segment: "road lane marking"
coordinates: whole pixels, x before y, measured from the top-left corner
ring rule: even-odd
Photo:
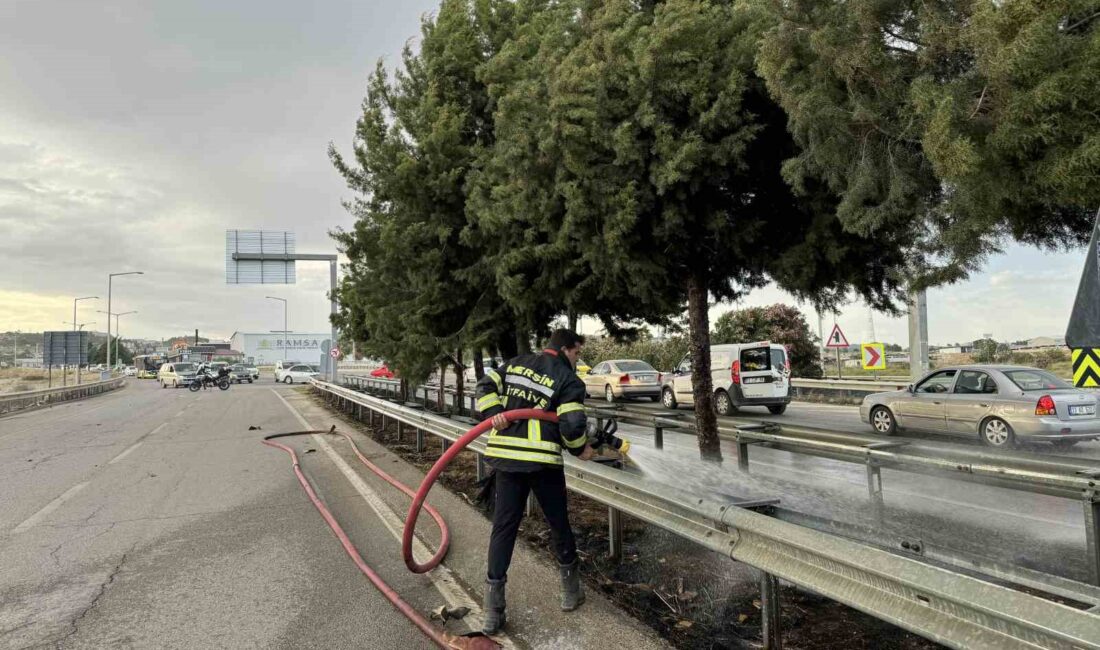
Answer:
[[[377,515],[383,524],[397,542],[402,541],[404,521],[327,442],[322,435],[314,434],[312,438],[347,479]],[[483,620],[483,613],[477,601],[459,585],[449,568],[442,563],[433,570],[423,575],[428,578],[436,589],[444,598],[450,607],[464,606],[470,609],[471,622],[479,622]],[[413,536],[413,554],[419,563],[432,557],[432,552],[418,537]],[[313,429],[296,408],[273,388],[271,390],[295,417],[304,429]],[[505,635],[493,636],[504,648],[515,648],[514,644]],[[478,629],[478,625],[473,625],[473,629]]]
[[[112,465],[120,461],[139,447],[144,441],[148,437],[157,433],[169,423],[165,422],[148,433],[144,435],[136,442],[118,455],[108,462],[108,465]]]
[[[34,526],[86,487],[90,483],[86,481],[74,486],[58,497],[27,519],[18,525],[11,533],[18,534]]]

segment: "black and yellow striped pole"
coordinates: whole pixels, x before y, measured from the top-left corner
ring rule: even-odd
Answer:
[[[1084,388],[1093,388],[1100,387],[1100,259],[1097,246],[1100,235],[1100,211],[1098,211],[1081,279],[1066,334],[1066,344],[1071,349],[1074,386]]]
[[[1100,387],[1100,348],[1072,348],[1072,357],[1073,382],[1076,387],[1089,388]]]

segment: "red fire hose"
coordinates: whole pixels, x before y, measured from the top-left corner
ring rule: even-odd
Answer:
[[[297,455],[293,449],[273,440],[277,438],[330,433],[343,436],[350,444],[356,456],[365,466],[385,481],[413,499],[405,523],[402,540],[402,555],[407,568],[416,573],[425,573],[435,568],[445,558],[450,542],[449,529],[437,510],[425,502],[428,493],[438,477],[455,456],[471,442],[491,427],[490,420],[485,420],[464,433],[434,464],[415,493],[407,486],[391,476],[364,456],[350,436],[336,431],[334,426],[329,431],[313,430],[275,434],[264,437],[262,443],[281,449],[290,455],[295,475],[312,502],[337,537],[347,553],[361,571],[382,594],[389,601],[440,648],[467,648],[474,649],[499,647],[487,637],[464,638],[452,635],[435,627],[418,611],[402,598],[368,565],[335,518],[319,498],[301,469]],[[440,545],[435,555],[422,565],[413,559],[412,545],[416,522],[421,508],[426,509],[438,526],[441,534]],[[556,422],[557,414],[535,409],[519,409],[503,413],[509,421],[533,419]]]

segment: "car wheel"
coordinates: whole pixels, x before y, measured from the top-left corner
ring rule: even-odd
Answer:
[[[668,409],[674,409],[678,406],[672,389],[668,387],[663,389],[661,399],[663,406]]]
[[[996,418],[990,418],[982,423],[980,436],[983,443],[991,447],[1001,448],[1005,448],[1014,446],[1014,434],[1009,424],[1003,420]]]
[[[770,413],[774,415],[780,415],[784,413],[787,409],[787,405],[775,405],[767,407]]]
[[[1071,448],[1079,442],[1079,440],[1055,440],[1051,442],[1055,450],[1067,450]]]
[[[159,383],[161,383],[162,389],[166,389],[167,387],[166,383],[163,380]]]
[[[718,390],[715,395],[715,409],[719,415],[727,416],[736,413],[737,409],[733,404],[727,392],[723,390]]]
[[[284,378],[283,383],[288,384],[292,384],[293,382],[292,377],[288,375]]]
[[[612,403],[616,400],[611,385],[605,385],[604,398],[608,403]]]
[[[250,379],[248,381],[249,384],[252,384],[254,380]]]
[[[894,435],[897,431],[897,426],[896,421],[892,413],[888,408],[880,406],[873,409],[870,414],[870,420],[872,427],[877,434],[889,436]]]

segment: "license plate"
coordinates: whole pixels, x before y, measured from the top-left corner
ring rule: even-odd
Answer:
[[[1081,415],[1095,415],[1095,405],[1072,405],[1068,407],[1070,416]]]
[[[636,378],[640,383],[650,383],[655,381],[655,375],[637,375]]]
[[[766,383],[766,377],[746,377],[743,381],[747,384]]]

